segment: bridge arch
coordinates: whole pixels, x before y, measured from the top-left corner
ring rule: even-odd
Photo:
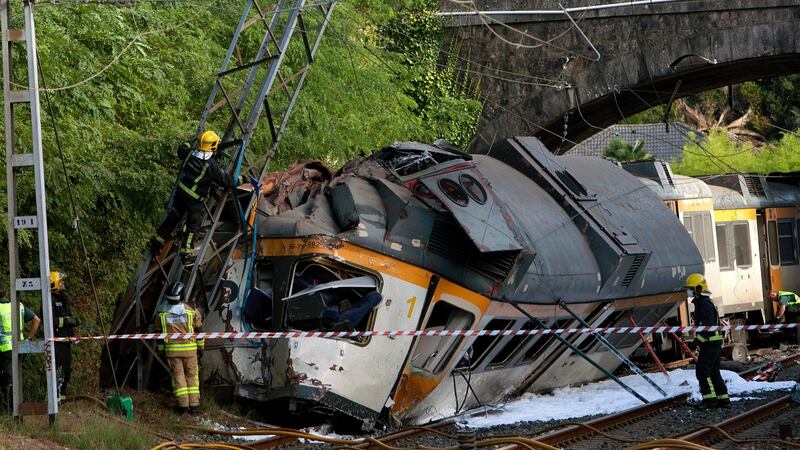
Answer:
[[[478,79],[485,106],[473,148],[485,147],[498,138],[514,135],[533,135],[539,137],[551,150],[561,152],[623,118],[678,98],[725,86],[763,78],[800,73],[800,4],[795,0],[679,0],[643,5],[638,2],[626,7],[577,11],[570,14],[589,41],[584,39],[566,15],[538,14],[448,17],[448,39],[459,41],[461,68]],[[561,36],[547,45],[515,47],[512,42],[531,42],[530,37]],[[512,0],[492,0],[491,10],[520,9],[519,3]],[[520,74],[548,79],[544,86],[519,81]],[[597,48],[601,59],[596,60],[588,41]]]

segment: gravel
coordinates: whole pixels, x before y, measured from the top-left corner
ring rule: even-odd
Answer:
[[[706,424],[714,424],[785,395],[787,391],[754,392],[741,399],[734,398],[730,409],[721,409],[699,410],[688,404],[667,408],[662,413],[630,426],[621,426],[609,432],[612,436],[640,441],[658,439],[682,434]],[[585,422],[599,416],[589,416],[567,420],[522,422],[474,430],[477,440],[505,435],[534,437],[560,425],[575,422]],[[397,447],[414,448],[422,447],[439,448],[458,445],[456,440],[430,433],[426,433],[394,442],[390,445]],[[571,445],[566,448],[585,449],[611,449],[624,448],[633,444],[616,442],[605,438],[599,438]],[[763,364],[767,360],[776,359],[788,355],[788,351],[762,349],[754,353],[753,363],[740,366],[745,369]],[[800,380],[800,364],[786,364],[776,377],[776,381]],[[335,446],[307,442],[281,447],[287,449],[330,448]],[[458,429],[454,426],[448,426],[438,430],[454,436]],[[373,433],[373,437],[378,437],[388,431]],[[766,446],[763,448],[780,448]]]

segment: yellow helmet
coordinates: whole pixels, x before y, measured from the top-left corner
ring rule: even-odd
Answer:
[[[216,152],[217,149],[220,142],[220,137],[213,131],[205,131],[200,138],[200,142],[198,148],[200,151],[207,152]]]
[[[696,290],[703,291],[708,291],[708,287],[707,282],[703,275],[699,273],[693,273],[688,276],[686,280],[684,287],[689,288]]]
[[[50,287],[51,291],[60,291],[63,289],[62,286],[63,280],[67,277],[64,273],[53,271],[50,274]]]

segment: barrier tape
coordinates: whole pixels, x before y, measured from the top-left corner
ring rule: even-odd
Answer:
[[[342,331],[292,331],[270,332],[210,332],[188,333],[146,333],[94,336],[54,337],[55,341],[117,340],[186,339],[249,339],[254,340],[284,338],[341,338],[378,336],[391,337],[450,336],[511,336],[561,334],[575,334],[598,333],[602,334],[673,333],[722,331],[763,331],[781,329],[795,329],[800,327],[799,323],[788,323],[786,324],[707,326],[671,326],[586,328],[539,329],[525,330],[446,330]]]

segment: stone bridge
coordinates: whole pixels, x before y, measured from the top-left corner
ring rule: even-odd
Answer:
[[[456,65],[457,75],[470,77],[485,101],[478,134],[471,144],[472,149],[488,146],[495,140],[509,135],[536,135],[554,152],[561,153],[603,128],[656,105],[669,104],[672,99],[742,82],[800,72],[800,0],[682,0],[620,1],[615,4],[600,0],[562,1],[567,15],[556,0],[445,0],[441,11],[466,14],[445,16],[447,52],[442,55]],[[475,11],[504,11],[477,15]]]

